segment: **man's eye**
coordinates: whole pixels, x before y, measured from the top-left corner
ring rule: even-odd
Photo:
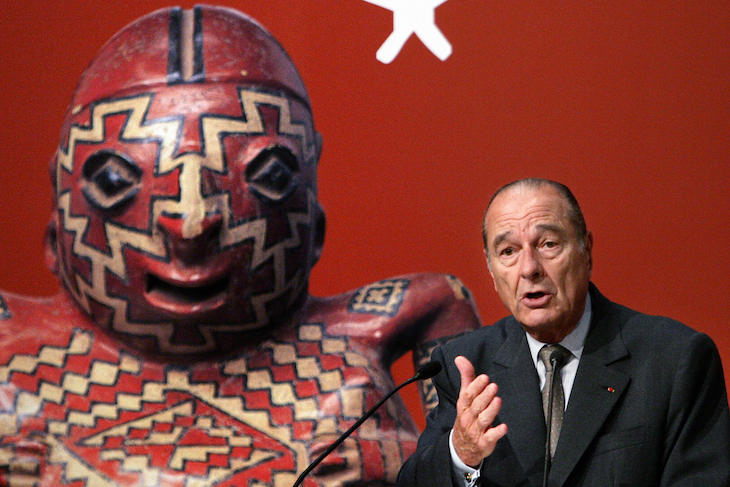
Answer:
[[[297,175],[298,169],[297,159],[287,148],[275,146],[263,150],[247,166],[245,172],[245,178],[252,192],[260,199],[271,202],[281,202],[295,190],[299,183]]]
[[[110,151],[100,151],[90,156],[85,162],[82,169],[83,181],[82,191],[89,203],[103,210],[115,209],[129,201],[138,193],[142,171],[133,163],[125,157]]]
[[[500,255],[505,256],[510,256],[514,254],[514,249],[509,247],[507,248],[505,248],[500,251]]]
[[[552,250],[556,250],[560,248],[560,242],[555,240],[545,240],[541,245],[542,249],[550,251]]]

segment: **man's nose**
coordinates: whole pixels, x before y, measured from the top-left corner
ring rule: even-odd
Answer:
[[[193,226],[195,230],[191,231],[190,219],[195,217],[161,214],[157,220],[157,227],[166,237],[170,252],[174,258],[188,264],[192,264],[203,261],[208,257],[218,251],[223,220],[221,213],[215,213],[197,219]]]
[[[520,272],[521,276],[527,279],[535,279],[541,276],[543,272],[543,268],[537,250],[531,247],[526,247],[521,251],[520,260]]]

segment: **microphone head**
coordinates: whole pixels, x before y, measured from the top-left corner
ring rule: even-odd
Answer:
[[[561,367],[565,364],[567,357],[564,351],[558,349],[554,349],[551,353],[549,357],[549,361],[553,364],[554,367]]]
[[[425,380],[431,378],[440,372],[442,368],[441,363],[436,361],[430,361],[418,369],[418,370],[414,376],[416,380]]]

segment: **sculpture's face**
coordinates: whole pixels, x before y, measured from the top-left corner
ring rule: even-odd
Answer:
[[[97,323],[122,335],[136,348],[167,354],[194,354],[230,348],[245,339],[246,332],[285,320],[305,299],[309,271],[320,254],[325,220],[316,199],[316,164],[318,147],[308,107],[285,91],[226,82],[165,84],[79,104],[68,116],[56,162],[55,251],[58,269],[67,289]]]
[[[135,335],[154,335],[163,351],[181,351],[214,347],[215,331],[240,331],[279,319],[306,290],[307,276],[321,245],[321,212],[316,204],[314,184],[315,173],[311,125],[307,110],[285,97],[224,85],[202,88],[181,86],[105,101],[75,115],[69,137],[58,156],[57,185],[58,225],[57,243],[59,262],[65,284],[97,321],[120,332]]]

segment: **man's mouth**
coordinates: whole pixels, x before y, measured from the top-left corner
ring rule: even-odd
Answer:
[[[212,280],[192,282],[183,282],[166,280],[153,274],[147,274],[146,285],[146,298],[154,305],[175,313],[185,313],[205,311],[218,307],[224,302],[230,279],[228,275]]]
[[[548,302],[550,298],[550,294],[544,291],[536,291],[532,292],[528,292],[523,294],[522,300],[527,306],[532,307],[539,307],[544,306]]]

